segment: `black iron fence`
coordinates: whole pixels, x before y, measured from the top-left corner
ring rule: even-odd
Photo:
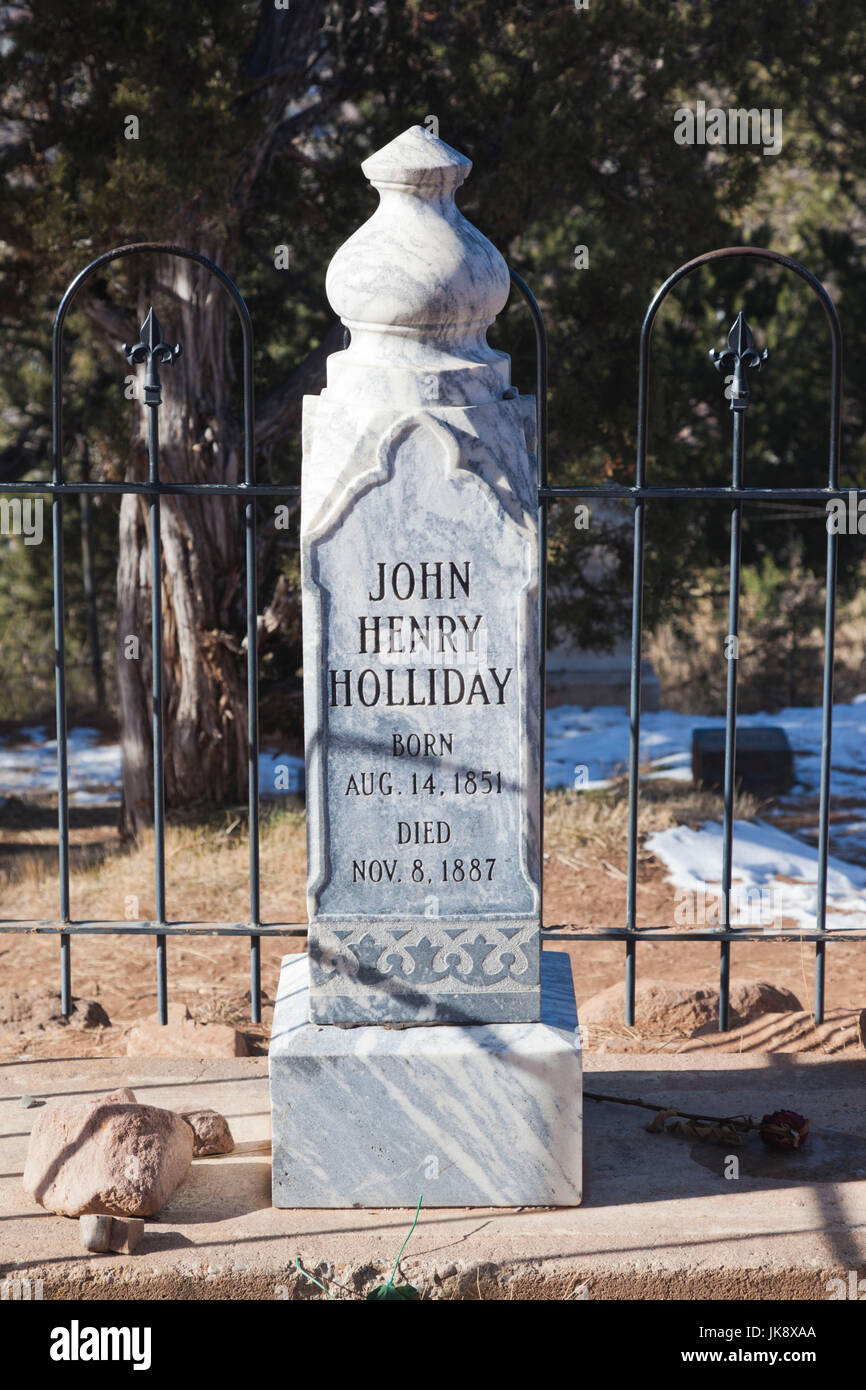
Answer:
[[[95,259],[72,281],[61,301],[54,324],[52,361],[53,461],[51,481],[2,483],[0,493],[52,495],[55,668],[58,781],[59,914],[57,920],[0,920],[0,931],[50,933],[59,937],[63,1013],[72,1011],[71,940],[78,934],[146,935],[155,939],[159,1019],[167,1022],[168,937],[205,934],[249,939],[252,1022],[261,1022],[261,937],[306,934],[306,923],[260,921],[258,740],[256,498],[299,496],[299,486],[257,483],[255,475],[253,333],[248,307],[236,286],[221,268],[199,254],[171,245],[145,243],[118,248]],[[645,316],[640,338],[637,455],[635,485],[551,486],[548,474],[547,388],[548,361],[546,333],[540,308],[528,286],[513,270],[510,276],[529,309],[535,327],[540,549],[541,690],[546,689],[547,531],[549,504],[580,499],[625,500],[632,504],[634,541],[631,648],[627,902],[625,925],[577,932],[545,927],[543,941],[623,940],[625,944],[625,1019],[630,1027],[635,1021],[636,954],[638,941],[671,939],[673,927],[637,927],[638,832],[645,515],[647,501],[716,501],[728,510],[730,530],[728,637],[738,639],[742,517],[744,504],[813,503],[866,497],[866,489],[839,489],[842,370],[842,334],[836,310],[824,286],[801,263],[778,253],[754,247],[731,247],[704,254],[678,268],[658,290]],[[156,919],[151,921],[71,920],[69,884],[70,860],[63,542],[64,497],[136,493],[149,497],[153,668],[152,689]],[[163,782],[164,733],[160,513],[162,496],[200,493],[240,497],[244,500],[248,725],[249,833],[249,919],[239,924],[168,921],[165,898],[165,804]],[[831,367],[827,485],[808,488],[751,488],[743,485],[743,419],[749,403],[748,372],[763,365],[743,314],[737,316],[725,351],[713,355],[717,366],[729,372],[732,428],[732,462],[730,486],[650,486],[647,481],[648,392],[651,338],[656,315],[671,290],[688,274],[717,260],[741,256],[775,263],[803,278],[821,302],[830,331]],[[98,270],[115,260],[144,253],[176,256],[198,263],[215,276],[235,304],[242,333],[244,480],[238,483],[171,483],[160,481],[158,414],[161,399],[159,369],[173,362],[182,348],[163,342],[151,309],[137,343],[125,349],[129,362],[146,364],[145,393],[148,421],[148,478],[146,482],[67,481],[63,461],[63,333],[66,317],[80,289]],[[811,941],[815,945],[814,1021],[823,1021],[827,941],[866,938],[866,930],[828,931],[827,909],[834,649],[838,534],[828,526],[816,927],[784,929],[734,926],[731,917],[736,771],[737,660],[729,657],[727,668],[721,914],[721,925],[675,931],[676,941],[717,941],[720,953],[720,1030],[728,1029],[731,944],[760,940]],[[541,763],[544,767],[545,702],[541,702]],[[542,777],[540,825],[544,825],[544,789]]]

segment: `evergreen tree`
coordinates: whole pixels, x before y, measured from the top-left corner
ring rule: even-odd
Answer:
[[[250,303],[256,330],[258,476],[296,482],[301,395],[321,387],[324,359],[342,340],[324,297],[324,270],[335,249],[374,207],[359,162],[409,124],[438,122],[439,135],[476,161],[460,205],[532,285],[546,312],[551,338],[552,480],[632,481],[637,333],[652,291],[677,264],[711,247],[753,239],[798,256],[832,284],[852,340],[854,380],[863,346],[862,194],[866,128],[866,35],[857,4],[783,0],[764,11],[743,0],[712,9],[693,0],[609,0],[583,9],[528,0],[380,0],[351,7],[333,0],[298,0],[286,8],[227,0],[153,0],[142,10],[111,0],[32,0],[4,11],[0,55],[0,161],[5,183],[0,216],[0,480],[47,476],[50,318],[65,285],[91,256],[126,241],[171,241],[208,255],[233,275]],[[225,482],[241,475],[237,337],[228,300],[206,276],[180,260],[135,257],[98,276],[68,323],[65,457],[74,477],[87,439],[93,477],[142,479],[145,468],[141,401],[126,400],[120,343],[134,339],[150,304],[184,355],[164,376],[162,477]],[[748,416],[748,482],[823,483],[828,355],[820,311],[785,277],[738,262],[687,281],[657,327],[652,383],[650,481],[724,482],[727,468],[727,402],[705,350],[720,345],[740,306],[775,352]],[[246,756],[241,505],[234,499],[173,498],[163,501],[168,806],[244,797]],[[124,819],[131,831],[150,817],[148,518],[141,496],[93,507],[101,566],[119,527],[116,635],[139,634],[142,660],[106,657],[116,674],[124,756]],[[628,589],[629,530],[599,515],[587,534],[575,531],[570,508],[560,508],[552,532],[554,617],[583,643],[610,640],[627,612],[611,595]],[[647,622],[685,599],[695,568],[723,560],[728,541],[718,508],[691,508],[673,521],[660,505],[650,509]],[[275,642],[265,669],[293,681],[300,657],[292,542],[262,507],[263,633]],[[681,146],[674,141],[675,110],[700,99],[723,106],[782,108],[786,142],[777,157],[753,147]],[[532,390],[532,338],[526,312],[515,302],[493,333],[514,354],[517,385]],[[745,560],[785,556],[791,529],[746,517]],[[47,549],[16,547],[2,562],[26,570],[47,598]],[[846,401],[846,442],[854,476],[864,476],[860,404]],[[801,562],[820,568],[825,531],[816,513]],[[587,559],[602,543],[613,559],[599,584]],[[87,614],[82,607],[74,641],[85,651]],[[843,566],[854,563],[855,547],[842,547]]]

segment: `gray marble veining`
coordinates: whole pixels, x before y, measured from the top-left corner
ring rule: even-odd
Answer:
[[[545,950],[543,960],[542,1016],[540,1022],[396,1027],[321,1027],[308,1021],[309,974],[306,956],[285,956],[275,1010],[270,1052],[273,1197],[275,1207],[414,1206],[423,1193],[425,1207],[539,1205],[575,1205],[581,1201],[581,1056],[569,956]]]

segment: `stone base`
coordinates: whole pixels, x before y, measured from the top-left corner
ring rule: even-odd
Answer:
[[[569,956],[563,953],[542,951],[542,1022],[505,1024],[338,1027],[309,1023],[309,963],[306,955],[289,955],[283,959],[269,1052],[272,1135],[272,1194],[275,1208],[414,1207],[422,1193],[427,1207],[573,1205],[581,1202],[581,1056]]]

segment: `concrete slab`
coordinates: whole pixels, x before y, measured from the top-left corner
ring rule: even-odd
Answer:
[[[759,1115],[782,1106],[795,1108],[811,1119],[812,1136],[800,1155],[771,1155],[754,1136],[738,1151],[739,1177],[725,1177],[724,1152],[687,1140],[646,1134],[647,1112],[611,1104],[585,1102],[585,1205],[569,1209],[435,1209],[432,1189],[402,1264],[403,1274],[431,1298],[826,1298],[829,1280],[866,1272],[866,1062],[756,1053],[692,1058],[609,1055],[586,1057],[586,1089],[709,1113]],[[6,1063],[0,1074],[0,1268],[6,1278],[42,1279],[44,1298],[321,1298],[293,1264],[362,1292],[389,1270],[410,1223],[405,1211],[276,1210],[271,1207],[266,1058],[200,1061],[105,1059]],[[19,1107],[22,1093],[56,1104],[75,1097],[96,1095],[122,1085],[132,1086],[141,1100],[166,1106],[209,1105],[227,1114],[239,1147],[233,1155],[195,1161],[191,1173],[131,1256],[90,1254],[79,1247],[77,1222],[46,1214],[26,1197],[20,1185],[27,1138],[36,1111]]]

